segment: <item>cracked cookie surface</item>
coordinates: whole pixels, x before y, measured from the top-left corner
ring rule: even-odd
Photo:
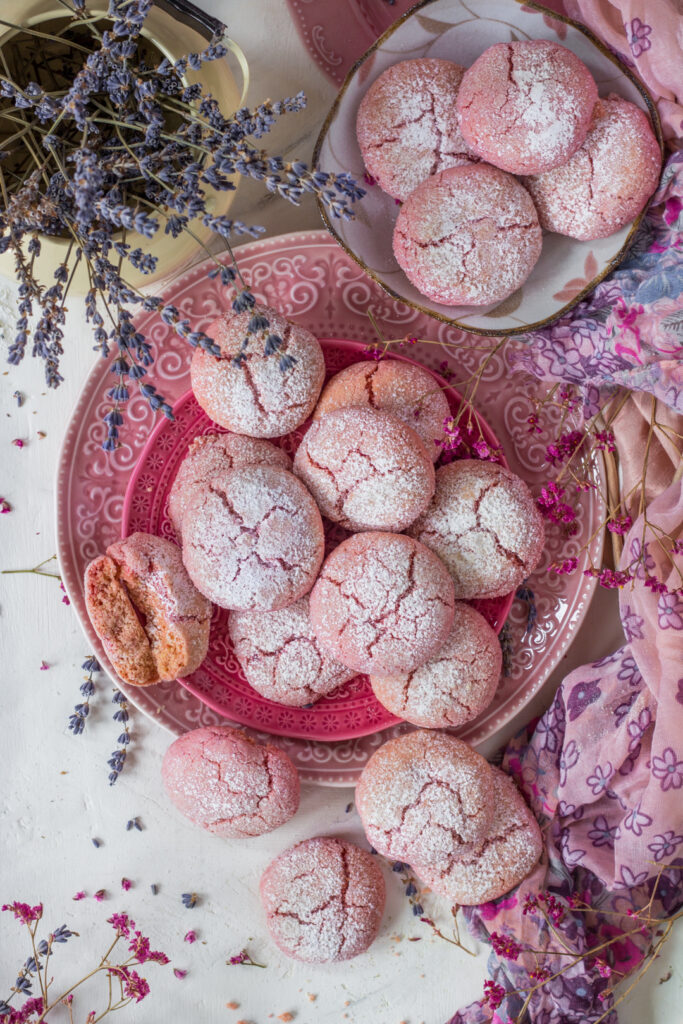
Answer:
[[[502,655],[497,635],[482,615],[469,605],[456,601],[453,626],[445,643],[426,663],[411,672],[387,677],[372,676],[370,681],[377,700],[393,714],[423,728],[442,728],[459,726],[476,718],[493,700],[501,673]]]
[[[486,305],[503,300],[524,283],[535,265],[541,252],[542,234],[534,204],[525,188],[510,175],[487,164],[476,164],[465,167],[453,167],[429,178],[414,190],[400,210],[393,233],[393,247],[396,260],[412,284],[423,294],[437,302],[449,305]]]
[[[471,152],[460,132],[455,102],[465,68],[441,59],[421,58],[401,62],[390,67],[379,76],[366,92],[359,107],[356,127],[358,141],[367,170],[383,191],[403,202],[419,183],[431,175],[449,167],[476,161],[477,157]]]
[[[304,841],[283,852],[271,863],[262,876],[260,890],[268,928],[275,943],[287,956],[309,963],[326,963],[347,960],[365,951],[377,936],[385,903],[385,885],[380,867],[371,854],[348,842],[332,837],[316,837]]]
[[[119,676],[130,685],[144,686],[189,675],[199,667],[207,652],[212,609],[210,603],[194,586],[183,564],[180,548],[166,539],[139,532],[109,546],[105,555],[96,558],[86,567],[84,583],[86,607],[92,624],[104,647],[108,657]]]
[[[356,788],[356,804],[368,841],[382,854],[395,860],[424,865],[437,872],[445,872],[454,859],[485,838],[493,821],[493,777],[488,762],[463,742],[446,733],[419,730],[389,740],[374,753],[363,770]]]
[[[221,357],[217,358],[198,348],[194,351],[191,364],[191,383],[196,399],[212,420],[235,433],[264,438],[281,436],[293,431],[309,417],[315,405],[324,381],[325,367],[322,349],[313,334],[305,328],[290,322],[273,308],[259,310],[270,320],[268,329],[250,335],[247,347],[243,351],[242,346],[253,311],[236,314],[231,311],[220,316],[205,331],[220,347]],[[280,338],[280,345],[269,355],[264,354],[267,341],[272,334]],[[283,356],[292,361],[285,370],[280,368]],[[240,366],[233,361],[239,354],[241,359]]]
[[[656,189],[661,169],[661,153],[646,114],[635,105],[617,96],[611,96],[596,103],[591,126],[584,142],[566,164],[541,174],[524,178],[523,183],[530,193],[536,205],[541,225],[548,230],[583,240],[607,237],[634,219]]]
[[[253,609],[270,610],[287,606],[309,591],[316,577],[323,558],[324,537],[322,520],[316,504],[304,485],[293,474],[277,466],[260,465],[234,469],[214,478],[186,511],[183,522],[183,560],[190,576],[199,590],[221,607],[239,610]]]
[[[377,532],[355,534],[340,544],[327,558],[310,596],[310,618],[320,647],[332,657],[357,671],[384,675],[402,671],[408,672],[425,662],[445,641],[452,625],[454,612],[453,584],[446,566],[423,545],[405,535]]]
[[[294,458],[294,470],[312,493],[323,515],[351,531],[372,530],[402,531],[427,507],[434,491],[434,470],[432,460],[418,434],[393,414],[368,407],[348,407],[334,410],[314,421],[304,436]]]
[[[453,861],[446,871],[434,871],[423,864],[413,863],[413,868],[433,891],[454,903],[464,906],[478,905],[503,896],[522,881],[539,861],[543,848],[543,840],[537,821],[511,778],[497,768],[492,767],[495,811],[494,819],[485,839],[471,850]]]
[[[192,443],[177,473],[168,497],[168,514],[177,536],[181,536],[183,517],[187,507],[193,502],[197,489],[205,488],[216,475],[231,469],[255,464],[277,465],[290,471],[292,467],[291,459],[284,450],[265,440],[229,432],[222,434],[208,434],[197,437]]]
[[[252,611],[232,612],[229,621],[229,632],[235,654],[250,685],[260,694],[281,704],[300,707],[313,703],[356,675],[355,671],[330,658],[318,645],[310,620],[308,595],[280,610],[264,612]]]
[[[546,40],[527,40],[508,43],[498,43],[485,50],[464,75],[456,102],[462,134],[470,148],[484,160],[513,174],[536,174],[565,163],[584,141],[598,94],[596,84],[586,65],[567,48]]]
[[[288,821],[297,811],[299,803],[299,781],[297,771],[288,755],[271,744],[262,745],[238,730],[227,726],[213,726],[194,730],[184,734],[174,741],[165,753],[162,766],[162,778],[169,799],[186,818],[214,834],[230,838],[256,836],[269,832]]]
[[[438,445],[444,435],[444,420],[450,416],[450,407],[440,385],[429,372],[422,367],[389,358],[378,360],[366,360],[350,365],[335,375],[324,388],[314,414],[316,420],[337,409],[352,406],[367,406],[376,410],[388,412],[396,416],[419,435],[433,462],[437,460],[441,450]]]
[[[473,460],[458,460],[437,470],[435,495],[426,513],[412,525],[410,533],[442,558],[453,576],[456,599],[465,599],[504,596],[517,587],[536,567],[541,557],[544,543],[543,521],[532,496],[523,480],[495,463]]]

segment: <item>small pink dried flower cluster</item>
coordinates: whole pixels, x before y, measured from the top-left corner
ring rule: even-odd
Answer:
[[[549,481],[542,489],[537,503],[543,515],[552,522],[563,524],[567,527],[567,532],[571,534],[577,532],[576,514],[573,508],[562,500],[565,494],[565,489],[553,481]]]
[[[555,466],[563,464],[569,457],[575,455],[585,443],[586,439],[586,435],[581,431],[575,430],[562,435],[553,443],[549,444],[546,448],[545,460]]]
[[[516,961],[519,957],[522,951],[522,947],[512,936],[504,935],[494,931],[490,936],[490,941],[495,953],[500,957],[510,960]]]
[[[584,576],[596,578],[601,586],[606,589],[613,589],[622,588],[634,578],[628,570],[613,570],[609,568],[605,568],[599,569],[594,566],[584,571]]]

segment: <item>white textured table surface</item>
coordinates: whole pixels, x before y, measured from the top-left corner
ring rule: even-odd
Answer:
[[[2,731],[0,770],[0,897],[45,904],[46,931],[64,923],[81,934],[55,952],[54,973],[59,988],[82,976],[107,947],[111,933],[106,917],[124,909],[187,976],[177,981],[169,967],[149,967],[150,997],[124,1012],[123,1018],[141,1023],[184,1020],[260,1024],[290,1012],[297,1024],[332,1022],[355,1024],[443,1024],[458,1007],[481,995],[488,946],[474,960],[435,938],[412,916],[398,877],[387,870],[388,906],[379,938],[368,954],[339,967],[309,968],[282,957],[267,938],[257,893],[259,875],[273,856],[295,841],[323,832],[363,842],[351,791],[303,787],[301,809],[293,821],[271,835],[248,841],[222,841],[191,827],[166,802],[158,773],[169,735],[136,713],[132,720],[133,741],[125,770],[115,787],[108,786],[106,762],[120,730],[112,720],[111,687],[102,677],[84,735],[74,738],[65,727],[83,675],[79,666],[88,652],[74,613],[62,603],[57,582],[35,576],[0,576],[0,620],[5,718]],[[0,568],[28,568],[55,552],[53,479],[62,433],[94,356],[76,302],[72,300],[63,368],[65,382],[57,392],[46,393],[39,368],[28,359],[11,377],[4,372],[6,341],[1,342],[0,494],[12,504],[13,513],[0,517]],[[318,126],[334,92],[305,52],[283,0],[202,0],[205,8],[226,20],[245,51],[252,69],[251,101],[288,95],[304,88],[310,100],[307,112],[289,117],[268,143],[270,150],[309,157]],[[680,1019],[680,971],[664,986],[657,982],[683,954],[683,930],[679,929],[661,961],[637,990],[620,1016],[623,1024],[659,1024]],[[534,706],[539,711],[567,669],[608,652],[621,642],[614,597],[599,593],[571,651]],[[252,184],[241,189],[233,209],[243,219],[265,225],[270,235],[320,225],[312,203],[298,210],[273,200]],[[4,914],[0,920],[0,997],[4,997],[28,951],[20,925]],[[78,996],[76,1021],[105,1004],[103,980]],[[245,946],[267,969],[225,966],[225,959]],[[434,900],[424,908],[445,925],[448,909]],[[197,907],[185,910],[179,896],[190,890],[200,894]],[[144,830],[126,830],[126,821],[138,815]],[[191,927],[199,938],[193,946],[182,940]],[[16,388],[26,396],[20,409],[11,397]],[[98,905],[91,895],[104,887],[107,899]],[[120,888],[123,875],[134,883],[127,893]],[[27,442],[21,450],[9,444],[16,436]],[[88,899],[71,901],[78,890],[86,890]],[[0,282],[0,290],[12,291],[10,282]]]

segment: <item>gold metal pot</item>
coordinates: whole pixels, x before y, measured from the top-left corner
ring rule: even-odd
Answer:
[[[192,52],[199,52],[205,48],[210,31],[205,30],[210,21],[185,0],[158,0],[147,17],[143,34],[161,54],[173,60]],[[157,268],[153,275],[144,275],[126,263],[124,277],[133,287],[141,289],[175,275],[196,261],[202,251],[202,245],[209,245],[213,233],[197,218],[189,225],[196,239],[184,231],[175,239],[163,233],[163,217],[159,217],[160,227],[154,238],[147,239],[129,230],[125,241],[157,257]],[[188,69],[185,78],[188,84],[200,81],[219,103],[224,115],[229,116],[240,106],[246,86],[241,90],[227,62],[223,59],[206,63],[198,73]],[[1,0],[0,19],[18,26],[39,29],[42,22],[68,18],[64,7],[56,0]],[[38,280],[52,284],[54,270],[64,259],[69,243],[69,239],[42,235],[41,240],[41,255],[36,259],[35,272]],[[207,188],[207,209],[214,215],[225,214],[234,199],[234,191],[216,191]],[[87,266],[82,259],[76,269],[70,290],[76,293],[86,292],[89,286]],[[8,277],[14,276],[14,258],[9,250],[0,256],[0,273]],[[88,7],[93,15],[106,17],[107,0],[94,0]],[[0,24],[0,49],[17,33],[17,29]],[[245,63],[240,62],[246,79]]]

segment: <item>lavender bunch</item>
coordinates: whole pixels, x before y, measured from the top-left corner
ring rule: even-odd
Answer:
[[[85,298],[86,319],[93,329],[94,347],[104,358],[114,354],[104,450],[117,449],[123,408],[135,386],[153,409],[172,419],[172,408],[147,378],[154,356],[145,336],[135,327],[133,310],[156,311],[189,345],[219,356],[218,346],[202,331],[194,331],[174,306],[141,292],[125,280],[128,267],[149,276],[156,271],[157,259],[129,241],[130,231],[149,239],[160,232],[172,239],[191,230],[196,217],[230,247],[234,237],[259,234],[263,229],[223,215],[213,215],[206,204],[210,191],[232,191],[234,174],[262,181],[267,190],[297,205],[305,193],[316,193],[334,217],[351,219],[353,203],[364,194],[349,175],[310,170],[305,163],[271,156],[257,145],[280,117],[304,108],[304,94],[223,115],[216,100],[198,84],[188,84],[184,75],[226,55],[226,46],[217,35],[201,53],[192,53],[176,61],[149,59],[140,35],[153,0],[110,0],[107,20],[92,18],[85,0],[61,0],[80,36],[56,71],[51,63],[45,82],[18,82],[0,72],[0,117],[17,127],[0,152],[0,252],[12,252],[19,287],[19,314],[8,362],[20,364],[31,339],[33,356],[43,360],[48,388],[60,385],[67,294],[77,265],[85,262],[90,286]],[[253,310],[242,352],[258,336],[284,373],[292,363],[277,355],[283,339],[272,333],[232,258],[228,267],[215,260],[210,274],[234,289],[233,310]],[[66,237],[67,251],[50,284],[36,279],[36,260],[41,250],[41,235]],[[44,34],[21,28],[45,47]],[[64,36],[49,37],[64,46]]]

